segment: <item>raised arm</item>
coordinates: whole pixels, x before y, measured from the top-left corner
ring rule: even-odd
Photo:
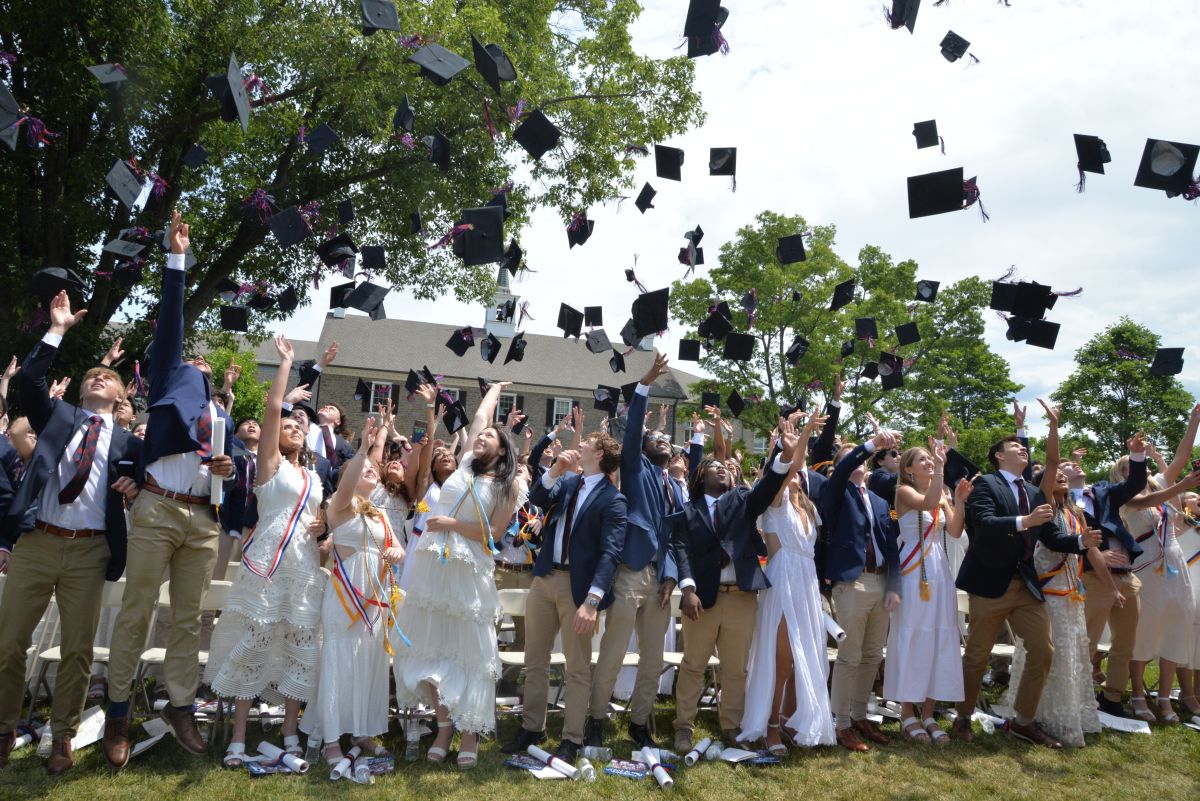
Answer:
[[[1184,471],[1185,466],[1189,464],[1197,435],[1197,431],[1200,426],[1200,403],[1192,408],[1187,431],[1179,444],[1173,459],[1164,472],[1163,480],[1168,484],[1175,482]]]
[[[46,375],[56,355],[63,336],[88,313],[86,308],[72,314],[69,299],[65,291],[60,291],[50,302],[50,326],[44,338],[35,345],[16,375],[18,397],[32,427],[36,433],[40,434],[49,420],[53,407],[52,394],[47,384]]]
[[[706,406],[705,411],[710,414],[711,419],[710,423],[714,429],[713,438],[713,457],[720,461],[725,461],[728,457],[728,449],[724,435],[723,426],[722,414],[719,406]]]
[[[832,460],[835,452],[836,431],[841,409],[841,399],[844,388],[844,381],[840,373],[836,380],[832,401],[826,407],[826,415],[820,436],[812,445],[810,459],[814,464]]]
[[[1146,509],[1172,500],[1182,493],[1190,491],[1200,485],[1200,471],[1193,471],[1176,483],[1162,490],[1133,498],[1126,505],[1132,509]]]
[[[501,381],[492,384],[489,388],[474,416],[465,440],[468,449],[481,432],[492,423],[499,400],[499,396],[507,387],[511,386],[511,382]]]
[[[281,457],[278,446],[282,420],[281,412],[283,400],[294,357],[294,350],[289,340],[283,334],[277,334],[274,343],[280,360],[275,377],[266,396],[257,454],[256,477],[256,486],[261,486],[271,479],[276,473]]]
[[[299,371],[299,383],[307,385],[315,391],[316,385],[325,369],[335,361],[338,351],[338,344],[335,340],[327,348],[317,362],[304,362]]]
[[[896,482],[896,514],[913,509],[933,514],[941,504],[944,481],[944,468],[946,456],[945,445],[930,437],[928,441],[928,448],[933,461],[933,477],[924,493],[918,492],[915,488]]]
[[[1057,483],[1057,474],[1060,464],[1059,411],[1058,407],[1051,407],[1042,399],[1038,397],[1038,401],[1046,412],[1049,428],[1047,439],[1045,467],[1040,485],[1042,491],[1048,503],[1055,504],[1054,497],[1055,488]]]
[[[436,385],[424,384],[418,388],[417,394],[424,405],[426,432],[416,459],[416,470],[406,471],[406,481],[412,480],[409,486],[409,496],[415,504],[422,499],[432,481],[432,474],[431,470],[434,447],[433,441],[437,425],[436,408]]]
[[[182,221],[178,211],[173,211],[169,234],[169,254],[166,268],[163,273],[159,311],[154,331],[150,360],[151,378],[148,402],[151,407],[164,397],[168,389],[167,375],[179,366],[182,359],[184,324],[183,302],[186,279],[185,266],[185,255],[190,243],[190,226]]]
[[[11,379],[18,372],[19,368],[17,357],[13,355],[8,365],[0,377],[0,400],[6,400]]]
[[[569,448],[572,450],[578,450],[581,444],[585,421],[585,416],[581,406],[573,406],[571,410],[571,423],[572,435]]]
[[[667,357],[656,351],[654,362],[647,372],[640,380],[627,409],[626,425],[623,440],[621,463],[621,487],[628,498],[629,489],[640,471],[643,447],[644,426],[650,386],[667,370]]]
[[[1022,477],[1026,482],[1032,482],[1032,471],[1033,455],[1032,450],[1029,446],[1029,442],[1025,427],[1025,423],[1027,411],[1027,407],[1022,407],[1014,400],[1013,405],[1014,433],[1019,439],[1022,445],[1029,453],[1029,459],[1023,472]]]
[[[374,440],[376,429],[376,424],[373,418],[368,417],[364,424],[360,445],[353,459],[343,466],[337,487],[329,503],[327,513],[330,528],[335,528],[352,515],[352,502],[367,459],[369,450]]]

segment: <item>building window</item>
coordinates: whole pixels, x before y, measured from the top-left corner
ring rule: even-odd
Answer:
[[[767,436],[756,434],[753,440],[753,448],[755,453],[763,453],[767,450],[768,440]]]
[[[501,393],[498,402],[496,410],[496,422],[503,423],[510,411],[517,407],[517,395],[513,393]]]
[[[385,407],[391,399],[392,395],[392,384],[388,383],[372,382],[372,387],[370,412],[374,413],[382,403]]]
[[[553,413],[550,425],[557,426],[564,417],[569,417],[572,407],[572,400],[569,398],[553,398]]]
[[[454,402],[461,401],[463,396],[463,390],[459,389],[442,387],[441,391],[449,395]]]

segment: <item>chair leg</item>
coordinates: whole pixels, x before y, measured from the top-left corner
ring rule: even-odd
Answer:
[[[52,700],[52,693],[45,677],[48,670],[49,663],[45,660],[40,660],[40,665],[38,674],[36,679],[32,684],[29,696],[29,704],[25,720],[31,720],[33,716],[33,712],[39,692],[39,688],[44,687],[48,698]]]

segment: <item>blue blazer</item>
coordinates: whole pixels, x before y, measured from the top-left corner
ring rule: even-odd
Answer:
[[[620,557],[622,544],[625,538],[627,505],[626,499],[606,477],[602,477],[574,515],[568,549],[568,560],[572,597],[577,606],[583,604],[591,587],[603,588],[604,592],[599,608],[607,608],[613,601],[611,587]],[[547,490],[539,477],[531,489],[529,499],[532,504],[545,508],[553,507],[548,513],[542,529],[542,544],[532,570],[534,577],[543,577],[551,573],[553,565],[553,542],[559,521],[574,502],[583,480],[580,474],[562,475],[551,490]]]
[[[875,553],[886,567],[886,583],[889,591],[898,591],[898,533],[886,501],[868,490],[868,497],[872,512],[869,519],[860,499],[858,488],[849,483],[850,474],[867,459],[869,454],[864,446],[860,445],[841,459],[821,491],[820,506],[826,537],[824,577],[831,582],[854,581],[864,572],[866,565],[866,550],[868,531],[873,532]]]
[[[10,507],[0,521],[0,547],[11,551],[20,535],[34,527],[38,514],[41,493],[60,463],[66,447],[87,418],[88,413],[63,400],[50,398],[46,375],[58,349],[40,341],[27,357],[14,380],[22,406],[39,439],[20,486],[14,494]],[[111,556],[106,569],[106,580],[115,581],[124,573],[126,557],[126,518],[124,512],[124,496],[110,488],[121,471],[132,477],[144,443],[123,428],[114,425],[108,453],[107,469],[103,484],[105,488],[105,530]]]
[[[1124,526],[1119,513],[1121,507],[1145,488],[1147,481],[1147,465],[1145,460],[1135,461],[1131,459],[1129,463],[1129,475],[1125,481],[1115,484],[1100,482],[1089,487],[1093,496],[1093,507],[1096,513],[1095,521],[1102,534],[1099,550],[1103,551],[1111,548],[1109,539],[1115,537],[1125,549],[1132,561],[1143,553],[1142,548]],[[1084,571],[1092,569],[1090,563],[1085,560]]]
[[[138,467],[137,478],[139,484],[144,483],[144,467],[165,456],[192,452],[200,448],[195,426],[211,398],[210,383],[206,376],[193,366],[182,361],[183,337],[183,301],[185,276],[182,270],[164,269],[162,276],[162,296],[149,360],[150,382],[148,404],[149,412],[141,462]],[[225,453],[230,455],[234,432],[233,420],[218,405],[217,412],[225,421]],[[232,483],[230,479],[226,484],[226,492]]]
[[[867,482],[868,489],[885,500],[893,508],[895,504],[895,494],[898,476],[881,467],[872,471],[868,477]]]
[[[657,562],[660,583],[667,580],[678,581],[676,557],[668,529],[664,524],[667,507],[661,470],[644,455],[642,446],[643,430],[648,401],[648,397],[635,391],[628,406],[626,426],[623,438],[621,468],[621,491],[627,499],[628,506],[627,523],[621,558],[623,562],[633,570],[640,570],[653,561]]]
[[[0,518],[8,514],[16,490],[20,483],[17,478],[17,470],[20,458],[15,448],[6,436],[0,435]]]

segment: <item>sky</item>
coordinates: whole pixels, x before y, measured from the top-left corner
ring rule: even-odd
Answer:
[[[640,160],[631,196],[648,179],[658,190],[654,208],[642,216],[630,202],[589,209],[596,229],[586,246],[569,249],[558,214],[540,209],[519,237],[531,267],[539,271],[513,284],[513,292],[530,301],[529,332],[554,335],[558,304],[605,305],[608,327],[617,329],[637,291],[622,273],[638,253],[638,277],[652,290],[683,276],[676,258],[683,232],[701,224],[710,263],[721,245],[763,210],[803,215],[810,224],[836,224],[838,254],[852,264],[863,245],[876,244],[896,260],[914,259],[921,277],[949,283],[972,274],[995,280],[1015,265],[1018,278],[1084,292],[1079,298],[1062,298],[1048,318],[1063,325],[1053,352],[1005,340],[1003,321],[988,317],[987,342],[1009,362],[1031,408],[1072,371],[1074,351],[1124,314],[1157,332],[1166,346],[1187,347],[1181,380],[1193,395],[1200,395],[1200,350],[1193,335],[1197,325],[1194,277],[1200,264],[1200,205],[1132,185],[1147,138],[1200,143],[1198,92],[1190,59],[1200,27],[1200,4],[1186,0],[1012,0],[1009,8],[988,0],[953,0],[942,8],[923,2],[914,33],[887,27],[879,0],[725,2],[731,14],[723,29],[731,52],[696,60],[696,85],[709,118],[702,127],[664,143],[686,150],[682,183],[656,179],[652,157]],[[960,166],[977,180],[991,222],[983,223],[976,208],[912,221],[907,216],[906,177]],[[687,0],[648,0],[631,32],[636,51],[658,59],[677,55]],[[424,302],[395,291],[385,301],[388,318],[482,326],[484,309],[449,298]],[[1113,159],[1104,175],[1088,175],[1086,192],[1078,195],[1074,133],[1098,135],[1106,142]],[[738,189],[706,173],[709,147],[738,147]],[[320,305],[303,308],[281,328],[290,337],[313,340],[327,309]],[[949,29],[968,39],[979,63],[945,61],[938,44]],[[947,150],[916,149],[912,124],[935,118]],[[659,348],[674,356],[679,326],[659,340]]]

